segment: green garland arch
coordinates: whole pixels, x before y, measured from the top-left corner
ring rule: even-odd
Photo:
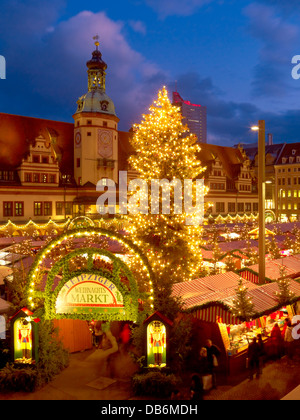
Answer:
[[[137,283],[131,271],[123,261],[110,252],[97,248],[81,248],[72,252],[60,260],[56,262],[48,274],[45,290],[41,291],[35,288],[35,282],[39,272],[41,271],[41,264],[51,250],[64,241],[70,238],[78,238],[93,235],[105,236],[121,243],[134,252],[140,259],[144,267],[145,275],[149,284],[149,291],[150,307],[153,308],[153,283],[154,275],[147,258],[131,240],[117,233],[105,229],[92,227],[90,228],[70,230],[62,234],[50,242],[38,253],[34,262],[28,274],[27,283],[25,293],[31,310],[34,310],[35,304],[35,299],[44,299],[45,318],[54,318],[54,311],[55,301],[58,293],[61,288],[72,276],[88,272],[97,274],[110,279],[122,292],[124,300],[125,311],[131,320],[136,320],[137,316],[138,298],[144,299],[145,295],[141,296],[139,293]],[[88,254],[88,269],[70,273],[66,268],[68,260],[82,254]],[[92,255],[96,254],[107,256],[113,263],[113,272],[111,273],[103,269],[96,270],[92,268]],[[63,269],[64,273],[62,282],[52,292],[53,282],[56,274]],[[120,270],[123,270],[129,280],[130,290],[120,281],[119,274]],[[76,316],[55,314],[55,318],[70,317],[88,319],[87,315],[82,316],[78,315]],[[103,320],[105,315],[99,315],[99,319]],[[108,320],[113,316],[106,315],[105,319]],[[95,314],[92,318],[95,319]]]

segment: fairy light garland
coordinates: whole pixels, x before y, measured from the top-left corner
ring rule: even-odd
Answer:
[[[36,279],[38,275],[42,270],[43,261],[49,256],[47,255],[63,242],[71,238],[79,238],[86,237],[91,235],[100,237],[104,236],[121,243],[128,249],[133,252],[135,256],[139,259],[143,269],[143,273],[148,289],[149,298],[151,302],[150,307],[153,309],[154,292],[153,287],[153,272],[148,260],[133,242],[117,233],[105,230],[105,229],[91,227],[77,230],[70,230],[54,239],[46,245],[46,247],[39,252],[29,272],[27,280],[26,294],[28,302],[33,311],[35,307],[34,299],[36,298],[40,299],[45,297],[45,293],[36,289]]]

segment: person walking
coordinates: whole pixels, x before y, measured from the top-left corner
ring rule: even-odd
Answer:
[[[207,341],[206,339],[206,344],[205,348],[207,349],[207,356],[208,370],[209,372],[212,376],[212,380],[213,388],[217,388],[216,373],[215,371],[218,366],[218,358],[221,354],[220,350],[217,346],[212,343],[212,340],[208,339]]]
[[[257,342],[257,338],[255,337],[254,336],[252,343],[249,344],[248,349],[249,372],[249,380],[253,380],[254,373],[256,370],[256,378],[258,379],[260,375],[259,367],[260,349],[260,348]]]

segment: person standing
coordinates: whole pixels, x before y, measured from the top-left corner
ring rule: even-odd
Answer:
[[[288,363],[292,363],[293,359],[293,353],[294,339],[292,333],[293,330],[291,321],[290,320],[287,324],[287,328],[286,328],[284,340],[286,353],[288,359]]]
[[[253,380],[254,373],[256,370],[256,378],[259,378],[260,374],[259,368],[260,348],[257,342],[257,338],[255,337],[254,336],[252,343],[249,344],[248,349],[249,370],[249,380]]]
[[[262,338],[262,334],[258,334],[257,337],[257,342],[259,349],[259,373],[262,374],[263,370],[264,363],[265,361],[265,357],[266,353],[264,344]]]
[[[216,373],[215,371],[218,365],[218,358],[221,354],[221,351],[216,345],[215,346],[209,338],[207,341],[206,339],[206,344],[205,348],[207,349],[207,358],[208,370],[209,372],[212,376],[212,380],[213,388],[217,388]]]
[[[282,340],[281,331],[277,323],[275,323],[271,333],[271,352],[272,356],[276,359],[278,359],[281,357],[282,353],[282,344],[283,344]]]

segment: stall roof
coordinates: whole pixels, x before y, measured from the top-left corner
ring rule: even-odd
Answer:
[[[300,260],[299,255],[295,255],[287,257],[281,258],[275,260],[271,260],[266,262],[265,271],[266,278],[270,280],[276,280],[281,277],[281,267],[284,266],[286,270],[286,277],[297,278],[300,274]],[[250,266],[243,269],[243,272],[249,271],[254,272],[258,277],[259,271],[259,264],[254,265]]]
[[[240,276],[232,272],[207,277],[183,283],[175,284],[173,288],[173,295],[182,297],[184,310],[196,310],[210,304],[212,306],[218,303],[223,304],[228,307],[232,307],[232,302],[236,295],[236,290]],[[276,282],[265,284],[260,286],[252,283],[245,280],[244,283],[248,290],[248,293],[251,298],[254,305],[254,309],[256,313],[261,314],[270,311],[278,305],[275,294],[279,289]],[[290,289],[295,295],[295,299],[300,298],[300,284],[294,280],[290,280]]]
[[[173,296],[180,296],[184,302],[184,309],[190,309],[194,307],[200,306],[210,302],[219,301],[232,301],[232,299],[235,295],[235,291],[237,287],[240,276],[233,272],[228,272],[194,280],[189,282],[178,283],[173,286]],[[245,280],[244,283],[249,290],[257,287],[256,285]]]

